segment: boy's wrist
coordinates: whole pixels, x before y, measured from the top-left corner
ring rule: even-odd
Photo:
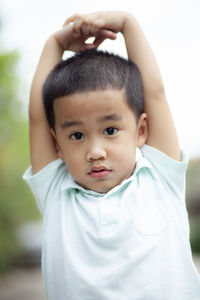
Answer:
[[[137,22],[135,18],[132,14],[128,13],[125,13],[124,20],[123,29],[122,34],[125,34],[127,29],[130,27],[131,24],[132,26],[137,24]]]
[[[48,49],[52,54],[54,53],[55,55],[55,52],[58,56],[62,57],[63,53],[64,53],[64,49],[63,48],[59,43],[56,38],[54,34],[50,36],[46,41],[44,48]]]
[[[64,50],[65,50],[59,42],[56,37],[56,33],[53,34],[47,39],[46,44],[48,44],[52,47],[54,48],[52,49],[57,48],[59,50],[61,51],[59,52],[64,52]]]

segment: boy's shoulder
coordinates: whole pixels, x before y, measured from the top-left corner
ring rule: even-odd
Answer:
[[[148,160],[153,168],[155,168],[162,173],[165,169],[167,172],[168,168],[172,173],[174,172],[178,172],[178,171],[182,172],[186,171],[189,159],[187,154],[183,151],[181,151],[181,160],[179,161],[173,159],[168,156],[164,153],[157,149],[149,145],[145,144],[140,149],[141,156]]]
[[[55,160],[48,164],[39,171],[36,173],[33,172],[32,166],[29,167],[25,172],[23,176],[23,179],[27,182],[37,186],[40,185],[44,184],[47,181],[52,177],[55,181],[58,175],[59,176],[63,174],[66,170],[64,162],[62,159],[59,158]]]
[[[188,156],[182,151],[181,153],[182,157],[181,161],[177,161],[167,156],[167,155],[151,146],[145,144],[141,149],[141,155],[137,162],[135,172],[138,178],[139,185],[146,185],[145,191],[148,190],[148,184],[152,185],[154,190],[156,190],[158,194],[164,193],[183,200],[180,201],[184,201],[185,197],[184,193],[185,179],[186,170],[188,165]]]

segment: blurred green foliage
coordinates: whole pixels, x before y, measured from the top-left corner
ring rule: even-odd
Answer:
[[[23,173],[29,164],[28,131],[28,125],[22,113],[22,102],[18,98],[20,83],[17,74],[17,63],[19,59],[19,54],[16,52],[5,53],[0,51],[0,136],[0,219],[0,274],[9,266],[13,258],[22,251],[21,247],[18,242],[15,235],[15,231],[18,226],[27,220],[39,219],[39,213],[37,209],[31,193],[22,178]]]
[[[200,215],[192,218],[190,218],[190,240],[193,253],[196,253],[200,254]]]
[[[196,158],[196,159],[191,160],[188,167],[186,179],[187,179],[187,188],[186,190],[187,206],[189,214],[190,228],[190,239],[191,243],[192,251],[196,253],[200,253],[200,158]]]

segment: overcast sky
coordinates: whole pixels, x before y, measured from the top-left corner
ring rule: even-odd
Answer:
[[[103,0],[99,1],[91,0],[20,0],[0,0],[0,15],[3,25],[0,36],[0,44],[7,50],[18,50],[21,54],[20,58],[19,71],[20,80],[24,83],[24,88],[20,94],[22,100],[28,105],[28,93],[34,71],[44,43],[50,34],[59,29],[67,17],[77,12],[82,13],[103,10],[122,10],[130,12],[136,16],[156,56],[164,80],[167,96],[178,132],[181,146],[191,157],[195,157],[200,156],[200,17],[200,0],[125,0],[121,1],[113,0]],[[115,41],[106,41],[101,47],[118,53],[124,56],[126,55],[123,39],[120,37]]]

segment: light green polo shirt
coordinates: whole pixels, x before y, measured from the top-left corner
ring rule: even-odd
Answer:
[[[42,267],[44,281],[48,300],[195,300],[200,299],[200,277],[193,263],[189,241],[189,232],[188,217],[185,202],[185,173],[187,165],[187,159],[183,153],[181,162],[173,160],[154,148],[144,145],[141,150],[142,155],[137,162],[133,175],[105,194],[87,190],[77,184],[67,171],[64,163],[60,158],[50,164],[33,176],[31,166],[24,175],[24,179],[29,185],[35,197],[43,218],[43,234]]]

